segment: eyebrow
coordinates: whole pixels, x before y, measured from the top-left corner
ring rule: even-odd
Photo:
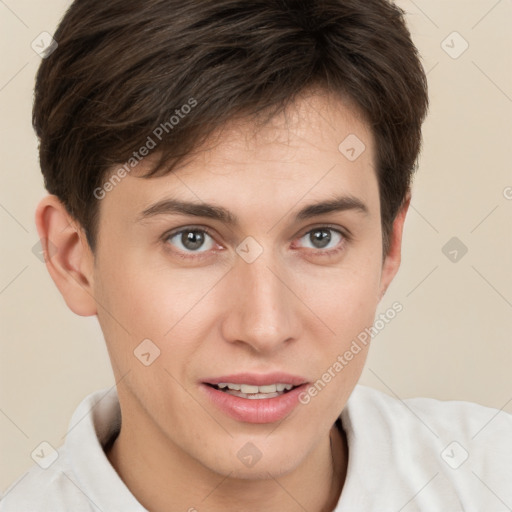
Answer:
[[[238,217],[226,208],[206,203],[187,202],[180,200],[169,198],[160,201],[148,207],[137,217],[136,222],[140,222],[156,216],[179,214],[210,218],[231,226],[236,226],[240,223]],[[311,204],[306,206],[296,213],[295,217],[295,221],[301,221],[325,214],[350,210],[360,213],[368,216],[369,210],[365,203],[355,196],[349,195],[344,195],[333,199]]]

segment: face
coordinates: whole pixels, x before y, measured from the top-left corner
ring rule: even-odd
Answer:
[[[133,429],[173,447],[183,460],[190,459],[216,473],[247,478],[284,474],[296,468],[316,448],[319,439],[327,435],[358,380],[366,358],[367,346],[340,370],[332,372],[338,357],[346,352],[359,333],[372,325],[379,299],[396,271],[396,265],[383,266],[378,183],[374,166],[375,151],[373,136],[363,121],[341,101],[320,95],[304,95],[285,113],[259,129],[247,121],[233,121],[223,129],[208,150],[198,152],[188,164],[168,175],[149,179],[139,177],[149,164],[142,163],[100,200],[100,224],[93,279],[98,316],[119,385],[123,416]],[[340,144],[351,134],[364,143],[366,149],[355,159],[362,146],[356,146],[355,154]],[[306,391],[331,368],[331,379],[313,396]],[[214,388],[218,383],[245,384],[231,393]],[[300,386],[282,394],[272,384]],[[250,399],[234,394],[269,392]],[[246,456],[262,457],[251,467]],[[327,202],[332,208],[310,208]],[[193,204],[190,208],[179,207],[176,202]]]

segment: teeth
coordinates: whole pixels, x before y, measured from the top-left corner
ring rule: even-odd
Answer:
[[[219,389],[223,389],[228,388],[229,390],[240,391],[241,393],[248,394],[274,393],[279,392],[288,391],[292,389],[294,385],[288,384],[284,384],[280,383],[267,385],[259,386],[244,384],[222,383],[218,383],[217,385]]]
[[[242,384],[240,387],[240,391],[243,393],[247,394],[252,393],[258,393],[259,389],[259,387],[257,386]]]
[[[274,392],[276,393],[272,393],[268,394],[267,393],[259,394],[255,394],[245,395],[244,398],[251,399],[260,399],[273,398],[281,395],[279,394],[281,393]]]

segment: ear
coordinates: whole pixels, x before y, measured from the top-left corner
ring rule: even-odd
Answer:
[[[48,195],[41,200],[36,208],[35,221],[45,259],[47,269],[69,308],[79,316],[91,316],[98,313],[94,296],[93,277],[94,257],[90,249],[84,233],[75,220],[70,216],[65,207],[55,195]]]
[[[380,295],[379,300],[382,298],[399,269],[401,261],[402,235],[405,219],[411,200],[411,193],[409,189],[406,195],[403,205],[397,214],[393,223],[392,233],[390,235],[390,244],[388,253],[384,260],[381,275]]]

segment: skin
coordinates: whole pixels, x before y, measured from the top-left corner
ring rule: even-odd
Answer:
[[[35,215],[40,239],[49,238],[58,249],[46,266],[70,309],[81,316],[97,315],[104,334],[118,387],[123,419],[121,431],[107,457],[136,498],[151,512],[174,510],[329,511],[335,507],[343,488],[348,460],[347,438],[332,427],[360,377],[367,355],[366,347],[307,405],[300,404],[280,423],[250,424],[230,418],[208,402],[198,385],[202,379],[233,373],[283,371],[315,381],[349,348],[356,335],[373,324],[377,306],[399,268],[403,225],[410,201],[409,194],[394,222],[390,251],[383,261],[379,192],[374,166],[375,142],[367,125],[348,104],[318,91],[301,95],[288,111],[257,130],[251,121],[242,119],[228,123],[207,149],[196,152],[190,162],[169,175],[148,179],[138,177],[151,161],[143,162],[100,201],[100,223],[96,255],[91,253],[82,230],[54,195],[42,198]],[[226,208],[239,217],[240,225],[232,227],[213,219],[180,214],[161,215],[136,223],[137,215],[157,201],[170,196],[188,201],[212,203]],[[295,223],[292,215],[304,206],[333,198],[333,194],[351,194],[367,204],[367,215],[354,210],[332,212]],[[212,233],[197,250],[180,244],[180,236],[165,239],[166,231],[189,226],[210,228]],[[337,148],[350,133],[365,142],[366,150],[352,163]],[[148,337],[160,350],[160,356],[148,367],[133,355],[137,346]],[[249,235],[264,249],[253,263],[247,263],[235,249]],[[261,459],[251,468],[241,463],[236,453],[249,441],[261,451]],[[326,225],[352,235],[346,242],[334,230],[326,248],[308,236]]]

